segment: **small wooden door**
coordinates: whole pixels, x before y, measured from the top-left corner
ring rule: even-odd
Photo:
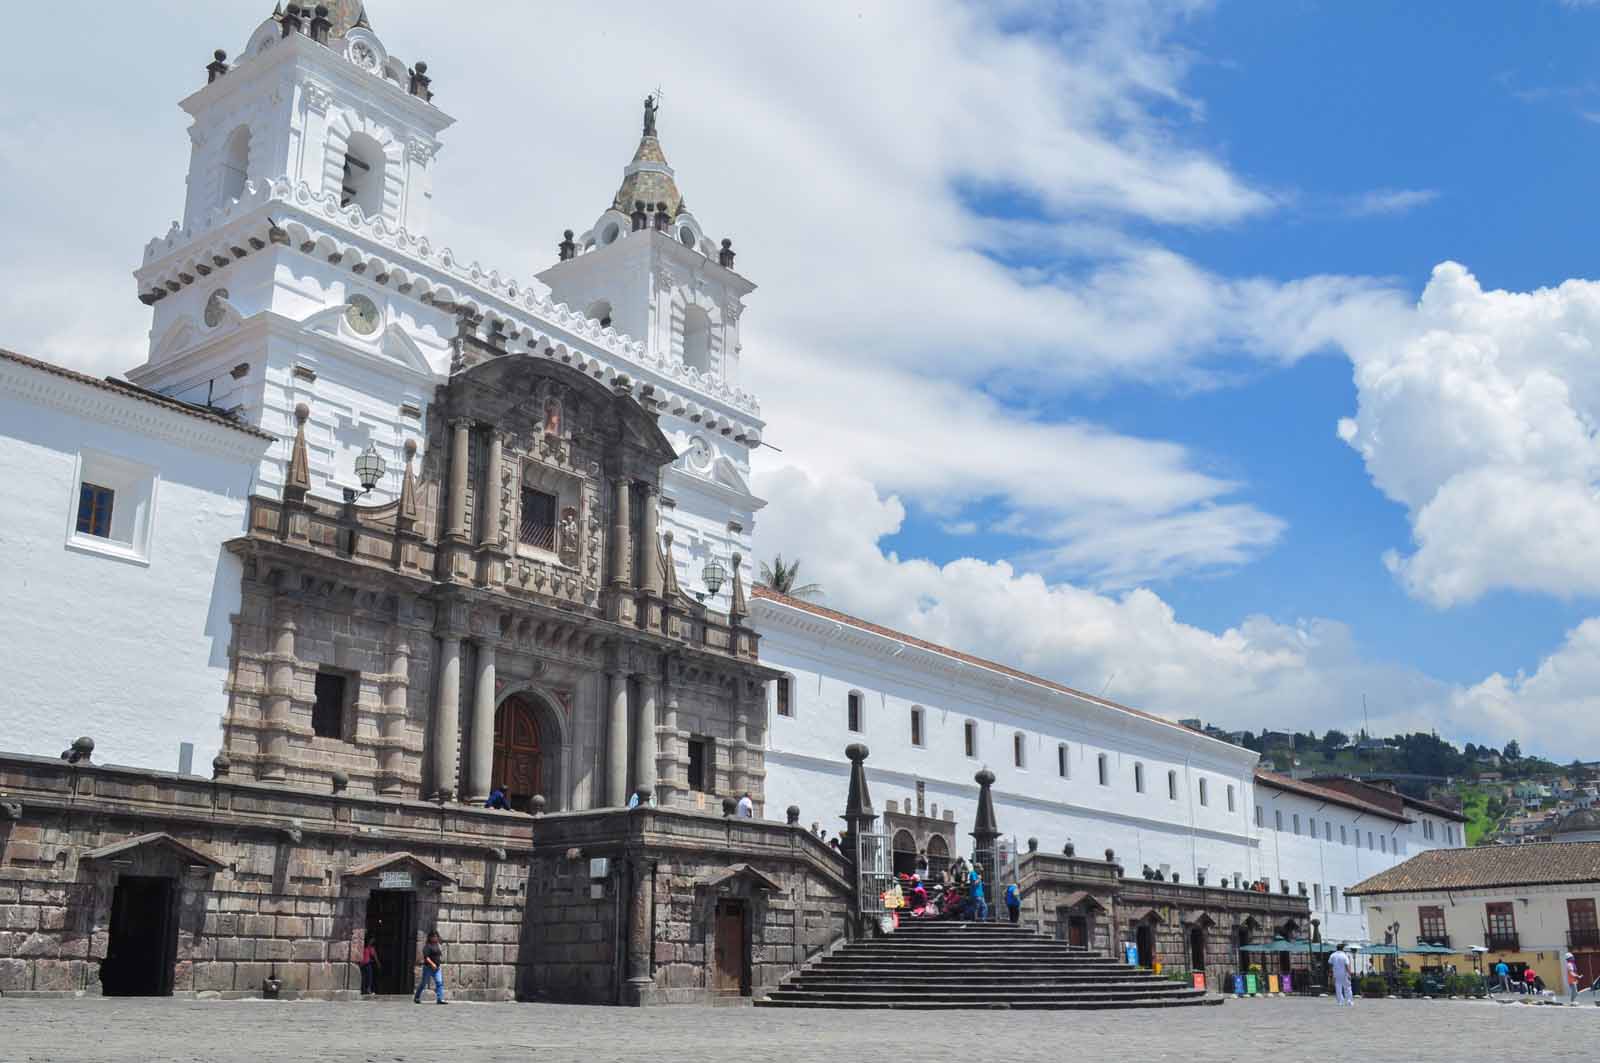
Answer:
[[[1155,962],[1155,936],[1150,924],[1146,923],[1138,926],[1135,933],[1135,941],[1139,966],[1152,969]]]
[[[717,902],[714,921],[714,943],[713,988],[719,992],[749,994],[749,986],[744,907],[742,900],[722,899]]]
[[[512,696],[499,706],[495,715],[495,736],[493,770],[493,783],[504,788],[512,807],[525,811],[530,810],[532,796],[541,793],[542,778],[541,765],[542,750],[540,732],[533,708],[521,696]]]
[[[1086,948],[1088,944],[1088,936],[1087,917],[1082,915],[1074,915],[1068,917],[1068,944],[1074,947]]]

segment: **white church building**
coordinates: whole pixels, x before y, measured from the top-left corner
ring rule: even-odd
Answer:
[[[969,848],[981,767],[993,771],[999,827],[1012,846],[1114,854],[1128,874],[1303,894],[1325,921],[1325,936],[1367,939],[1374,931],[1346,889],[1424,848],[1462,844],[1458,817],[1429,805],[1261,773],[1255,754],[1158,717],[822,607],[747,586],[760,500],[749,489],[750,457],[766,431],[758,400],[741,383],[740,315],[755,286],[735,270],[734,248],[685,207],[647,99],[641,138],[615,193],[587,227],[562,239],[555,264],[483,264],[440,244],[430,230],[435,160],[453,119],[434,104],[427,68],[392,56],[355,3],[341,3],[316,27],[285,29],[283,15],[263,21],[231,64],[219,53],[204,85],[183,101],[192,147],[182,217],[146,245],[134,271],[137,297],[151,309],[149,351],[123,382],[96,380],[25,357],[0,354],[0,468],[10,484],[0,529],[17,562],[0,574],[0,601],[29,603],[30,624],[12,627],[7,695],[0,697],[0,749],[54,757],[77,732],[93,734],[105,759],[145,769],[205,773],[221,746],[232,699],[258,694],[228,669],[241,617],[241,561],[223,545],[248,533],[252,511],[314,497],[381,514],[412,505],[413,470],[471,469],[473,490],[449,488],[450,544],[503,573],[552,573],[574,604],[597,601],[599,572],[555,557],[569,499],[528,473],[500,477],[501,436],[434,407],[463,366],[464,341],[557,366],[645,410],[675,456],[659,479],[582,510],[586,528],[608,519],[624,546],[606,565],[611,588],[646,570],[656,534],[668,586],[639,592],[682,599],[690,624],[752,674],[782,674],[752,696],[705,681],[697,696],[723,698],[725,711],[692,712],[635,665],[611,663],[605,750],[573,749],[569,769],[596,779],[594,805],[619,805],[627,775],[664,803],[748,789],[767,820],[793,805],[833,834],[846,801],[848,743],[867,743],[874,798],[901,853],[951,858]],[[544,659],[507,630],[421,630],[439,674],[407,676],[408,657],[356,677],[353,707],[421,718],[433,707],[477,721],[448,736],[490,755],[473,733],[496,708],[495,652],[542,669]],[[311,715],[317,663],[276,696]],[[373,796],[379,775],[351,752],[350,789]],[[456,770],[450,751],[431,759],[436,780]],[[372,748],[413,741],[384,732]]]

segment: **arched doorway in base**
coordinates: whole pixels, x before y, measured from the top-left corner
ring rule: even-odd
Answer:
[[[1146,968],[1152,968],[1156,957],[1154,928],[1150,922],[1142,922],[1135,928],[1135,943],[1137,952],[1138,966]]]
[[[521,811],[530,811],[533,795],[545,797],[547,812],[561,808],[559,779],[560,751],[559,729],[549,705],[536,694],[525,691],[507,696],[496,709],[492,782],[505,790],[512,807]]]
[[[1206,933],[1204,928],[1200,926],[1194,926],[1190,928],[1189,939],[1190,961],[1191,971],[1197,973],[1206,973]]]
[[[895,875],[912,874],[915,870],[917,852],[914,838],[909,831],[901,830],[894,835],[892,844],[893,860],[893,871]]]
[[[928,859],[928,876],[930,880],[940,880],[950,863],[948,844],[941,835],[934,834],[929,837],[926,851]]]

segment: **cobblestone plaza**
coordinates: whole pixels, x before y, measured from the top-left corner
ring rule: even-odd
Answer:
[[[1600,1025],[1600,1007],[1541,1007],[1453,1001],[1364,1001],[1345,1011],[1326,999],[1232,1000],[1222,1007],[1139,1012],[906,1012],[782,1011],[690,1006],[642,1010],[558,1005],[457,1003],[440,1012],[433,1004],[102,999],[8,999],[0,1003],[0,1059],[8,1061],[232,1061],[277,1059],[343,1061],[448,1060],[457,1063],[505,1059],[671,1061],[827,1060],[831,1063],[888,1058],[1018,1063],[1070,1058],[1207,1061],[1346,1059],[1448,1061],[1530,1050],[1545,1060],[1592,1059]]]

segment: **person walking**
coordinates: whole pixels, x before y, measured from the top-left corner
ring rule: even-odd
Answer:
[[[1536,995],[1537,991],[1536,982],[1538,977],[1534,969],[1531,965],[1525,965],[1522,976],[1525,984],[1525,993],[1528,995]]]
[[[969,880],[970,896],[974,912],[974,918],[978,921],[989,921],[989,907],[985,895],[983,879],[978,869],[974,867],[970,872]]]
[[[1509,967],[1505,960],[1501,959],[1493,966],[1493,972],[1499,983],[1501,991],[1506,993],[1510,993],[1510,972]]]
[[[1335,991],[1336,1004],[1340,1006],[1353,1006],[1353,997],[1351,985],[1351,961],[1346,949],[1346,943],[1341,942],[1329,958],[1329,966],[1332,974]]]
[[[1565,957],[1565,978],[1569,994],[1569,1004],[1576,1005],[1579,982],[1579,975],[1574,956],[1571,952],[1566,952]]]
[[[1008,911],[1010,923],[1015,924],[1019,923],[1021,901],[1019,889],[1016,883],[1011,883],[1006,888],[1004,899]]]
[[[433,985],[437,1004],[445,1005],[442,969],[442,941],[437,931],[429,933],[423,951],[422,976],[414,995],[414,1003],[420,1003],[423,992],[431,981]]]
[[[376,975],[381,966],[376,948],[369,940],[365,942],[362,950],[360,963],[361,979],[361,995],[366,996],[376,994]]]

